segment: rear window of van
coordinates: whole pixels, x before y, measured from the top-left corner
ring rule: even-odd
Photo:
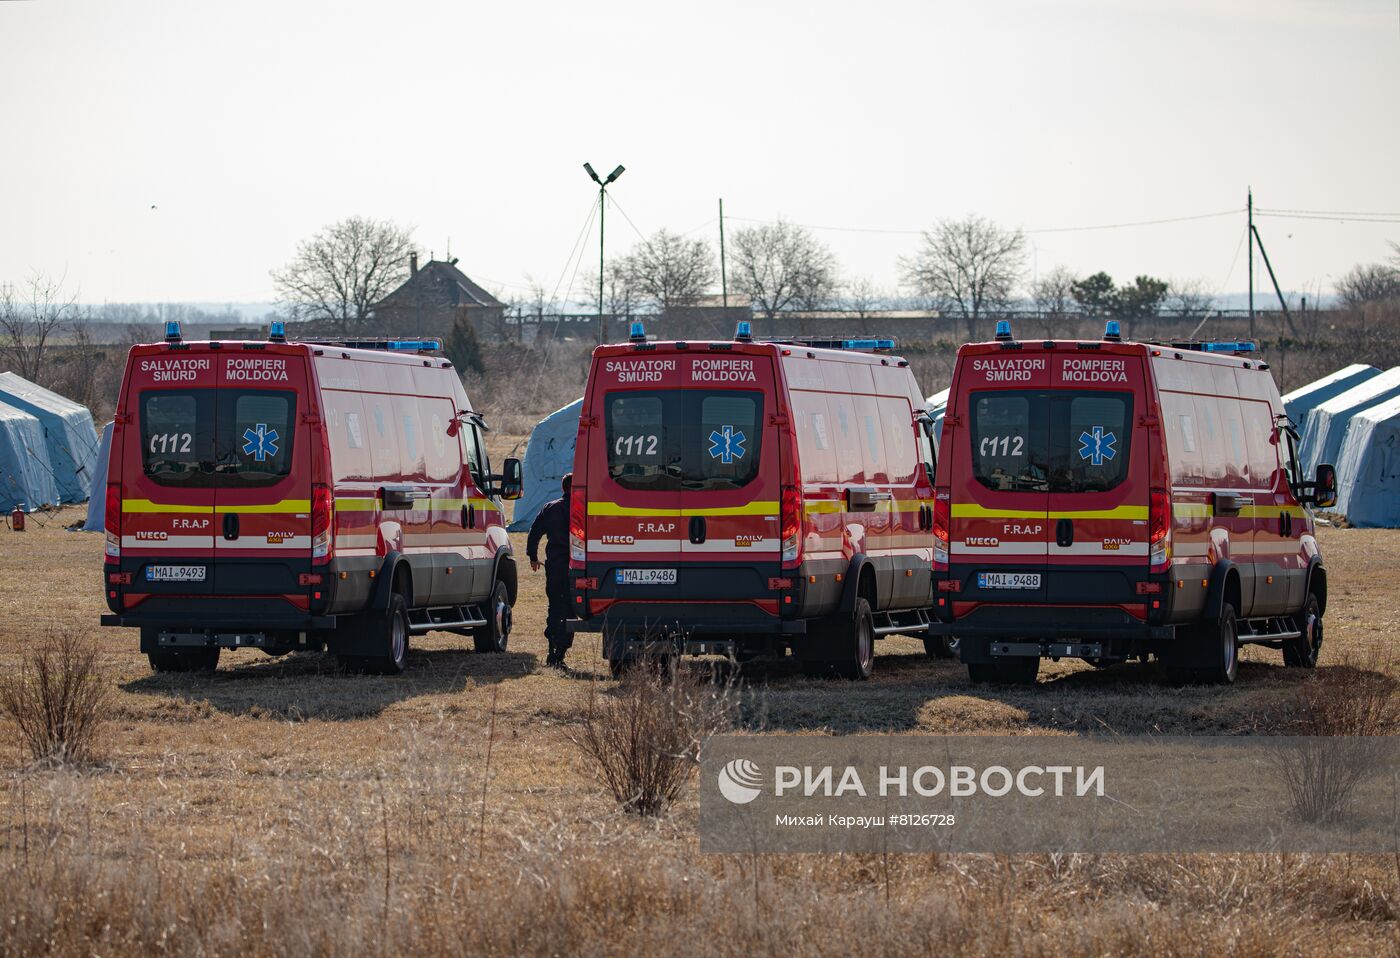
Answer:
[[[1130,452],[1133,396],[1130,392],[1051,390],[1002,390],[972,393],[970,405],[970,436],[973,473],[979,483],[991,490],[1066,493],[1105,491],[1119,485],[1127,475]]]
[[[763,393],[757,391],[661,390],[610,393],[605,402],[605,425],[609,477],[627,489],[660,491],[730,489],[745,486],[757,476],[762,440]]]
[[[281,480],[290,473],[295,421],[296,393],[278,390],[194,389],[148,391],[142,395],[138,410],[144,475],[163,485],[196,488],[231,488],[267,485]]]

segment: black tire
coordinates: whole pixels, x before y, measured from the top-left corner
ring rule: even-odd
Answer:
[[[1193,629],[1191,640],[1196,646],[1196,662],[1210,660],[1209,665],[1191,670],[1187,680],[1203,684],[1220,685],[1233,684],[1237,676],[1239,652],[1236,612],[1232,604],[1226,601],[1222,606],[1220,617],[1216,621],[1204,623]],[[1169,674],[1182,670],[1169,668]]]
[[[216,645],[212,647],[153,652],[148,653],[148,660],[153,671],[160,673],[193,672],[213,672],[217,667],[221,650]]]
[[[399,675],[405,670],[409,646],[410,628],[406,602],[403,596],[396,592],[391,595],[388,608],[385,613],[370,616],[366,624],[382,650],[379,654],[365,658],[361,661],[363,670],[374,674],[387,675]]]
[[[867,680],[873,671],[874,649],[873,614],[869,603],[864,597],[857,597],[853,611],[848,615],[837,615],[817,624],[804,645],[801,657],[803,673],[815,676],[835,675],[855,681]]]
[[[626,673],[630,671],[638,665],[638,660],[632,656],[620,656],[613,658],[609,658],[608,661],[610,673],[614,679],[621,679]]]
[[[957,639],[946,636],[930,636],[923,639],[926,657],[936,659],[951,659],[957,657]]]
[[[487,625],[473,630],[472,634],[474,650],[479,653],[505,653],[507,649],[513,622],[513,612],[509,597],[509,591],[504,581],[496,579],[491,594],[484,608],[488,621]]]
[[[1283,642],[1283,655],[1286,667],[1312,668],[1316,666],[1323,639],[1323,625],[1320,601],[1315,593],[1309,593],[1304,606],[1297,618],[1299,629],[1303,634],[1299,639]]]
[[[1017,656],[991,662],[977,663],[968,663],[969,679],[976,684],[1036,685],[1040,661],[1039,656]]]

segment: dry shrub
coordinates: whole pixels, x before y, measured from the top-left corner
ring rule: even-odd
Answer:
[[[626,673],[617,687],[600,692],[600,682],[590,682],[584,696],[582,723],[569,737],[588,759],[620,805],[629,812],[645,815],[660,815],[677,796],[698,761],[700,749],[710,736],[732,725],[737,712],[737,697],[732,679],[713,679],[693,670],[637,666]]]
[[[1347,663],[1322,671],[1300,686],[1296,694],[1299,714],[1299,733],[1276,755],[1276,768],[1288,792],[1295,812],[1306,822],[1333,822],[1345,816],[1357,788],[1380,771],[1390,750],[1388,739],[1397,726],[1395,683],[1383,669],[1360,668]]]
[[[82,764],[92,761],[98,732],[105,718],[110,691],[94,644],[70,627],[53,627],[23,659],[19,671],[0,677],[0,707],[18,727],[20,740],[33,762],[45,764]]]

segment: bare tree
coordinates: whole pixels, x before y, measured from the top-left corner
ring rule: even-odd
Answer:
[[[964,319],[969,337],[976,338],[979,321],[984,312],[1004,305],[1023,274],[1025,239],[1021,230],[1005,230],[986,218],[974,215],[959,220],[943,219],[923,235],[922,247],[912,256],[899,260],[905,282],[938,308],[953,311]]]
[[[717,274],[713,251],[704,240],[689,240],[664,228],[638,244],[618,266],[621,275],[613,277],[620,291],[626,290],[629,296],[633,293],[665,313],[679,307],[693,305],[713,283]]]
[[[64,291],[62,278],[56,280],[45,274],[34,272],[25,281],[21,292],[17,293],[12,284],[0,284],[0,357],[9,368],[30,381],[38,381],[44,369],[47,355],[61,331],[77,315],[76,294]]]
[[[1164,307],[1167,312],[1189,318],[1199,318],[1211,311],[1214,306],[1214,297],[1208,290],[1206,282],[1200,279],[1169,279]]]
[[[293,319],[322,323],[330,330],[341,335],[364,330],[372,307],[408,277],[408,258],[413,249],[410,232],[393,222],[353,216],[325,227],[298,245],[296,257],[284,267],[270,272],[276,288]]]
[[[1041,318],[1045,337],[1052,338],[1076,305],[1072,289],[1078,277],[1064,265],[1058,265],[1034,280],[1031,286],[1031,298]]]
[[[1348,308],[1357,308],[1371,303],[1400,298],[1400,270],[1383,264],[1356,265],[1337,281],[1335,287],[1338,295]]]
[[[878,309],[885,297],[884,293],[869,277],[858,277],[847,284],[843,305],[845,309],[855,313],[858,319],[863,320],[867,319],[870,313]]]
[[[767,320],[769,332],[773,334],[777,313],[789,308],[815,308],[832,298],[837,284],[836,259],[827,246],[803,228],[780,219],[773,223],[742,229],[736,232],[731,243],[734,285],[749,296]]]
[[[607,316],[625,324],[644,306],[644,299],[633,283],[629,262],[626,258],[609,263],[604,275],[604,311]],[[581,282],[580,295],[586,294],[586,299],[596,301],[598,286],[598,276],[588,274]]]

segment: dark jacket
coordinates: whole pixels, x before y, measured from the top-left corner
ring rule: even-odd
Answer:
[[[547,538],[545,561],[547,566],[563,569],[567,568],[569,557],[569,502],[561,498],[548,503],[538,514],[533,522],[528,535],[527,554],[531,561],[538,561],[538,547],[541,537]]]

